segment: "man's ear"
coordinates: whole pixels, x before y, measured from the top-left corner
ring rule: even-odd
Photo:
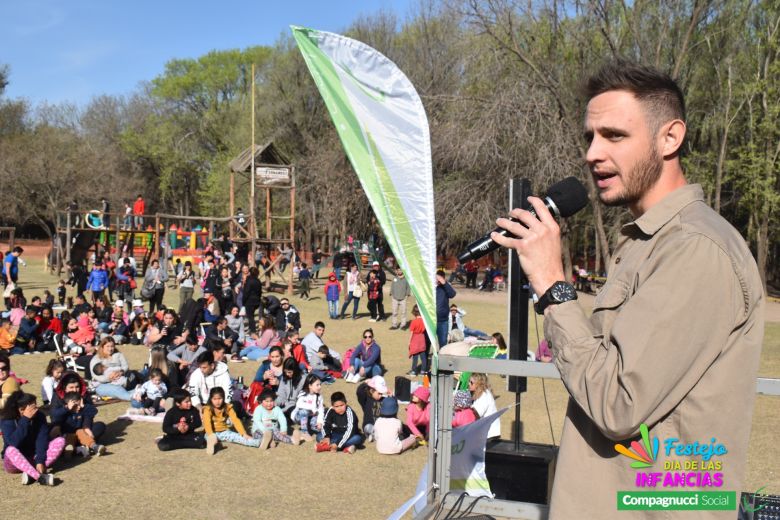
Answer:
[[[662,126],[659,133],[661,155],[665,158],[673,156],[677,154],[684,141],[686,130],[686,125],[681,119],[675,119]]]

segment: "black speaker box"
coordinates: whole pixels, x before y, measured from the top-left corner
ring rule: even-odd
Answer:
[[[552,487],[557,446],[521,442],[517,450],[513,441],[497,440],[488,442],[485,457],[486,474],[491,490],[497,499],[526,502],[541,504],[548,504]]]
[[[394,395],[398,401],[405,402],[411,402],[411,381],[405,377],[401,376],[396,376],[394,382]]]

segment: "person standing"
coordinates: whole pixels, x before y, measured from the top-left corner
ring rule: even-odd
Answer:
[[[179,310],[180,312],[185,303],[191,299],[194,293],[195,281],[195,274],[193,270],[191,261],[187,260],[184,264],[183,270],[178,274],[177,279],[179,284],[180,300]]]
[[[255,321],[255,317],[258,309],[261,305],[262,293],[262,284],[258,278],[259,272],[257,267],[250,267],[248,276],[244,282],[242,290],[242,302],[245,309],[248,322],[249,333],[257,332]]]
[[[452,286],[446,280],[444,270],[438,270],[436,273],[436,300],[437,328],[436,333],[439,347],[446,345],[447,341],[449,322],[449,299],[456,297],[456,292]]]
[[[145,202],[142,195],[139,194],[136,200],[133,205],[134,225],[136,229],[142,229],[144,221],[143,220],[143,216],[145,213]]]
[[[4,289],[7,289],[9,285],[15,286],[18,280],[18,272],[19,258],[23,252],[23,248],[16,246],[9,252],[4,257],[1,271],[2,281]],[[7,308],[11,309],[9,304],[10,298],[5,298]]]
[[[93,268],[89,275],[87,283],[87,288],[91,291],[93,306],[97,300],[103,299],[105,295],[105,291],[108,286],[109,281],[108,276],[108,272],[104,270],[102,260],[98,259],[93,266]]]
[[[136,284],[135,279],[136,273],[131,263],[130,258],[124,258],[120,266],[116,272],[117,281],[116,286],[119,299],[127,303],[129,308],[131,302],[134,297],[134,291]]]
[[[312,271],[313,279],[319,279],[319,273],[324,255],[323,254],[320,247],[317,247],[315,252],[312,256],[312,264],[313,262]]]
[[[467,262],[464,266],[464,269],[466,273],[466,288],[477,288],[477,278],[479,270],[479,267],[476,261],[472,259]]]
[[[366,283],[369,284],[372,271],[379,281],[378,292],[377,291],[375,302],[377,314],[376,321],[386,321],[386,316],[383,301],[383,289],[386,282],[386,275],[384,271],[381,267],[378,261],[373,261],[371,270],[369,272],[366,277]]]
[[[346,249],[342,247],[338,252],[334,254],[332,263],[333,267],[333,271],[336,275],[337,280],[341,280],[341,273],[343,261],[343,258],[345,254]]]
[[[406,329],[407,322],[406,317],[406,307],[407,299],[411,293],[409,284],[405,277],[402,269],[398,268],[396,271],[396,276],[391,284],[392,312],[392,321],[391,330]]]
[[[344,299],[343,305],[341,309],[340,318],[345,319],[346,311],[350,302],[353,302],[352,320],[357,319],[357,312],[360,299],[363,293],[360,278],[360,273],[357,265],[353,264],[350,271],[345,275],[345,283],[347,295]],[[334,270],[335,279],[338,280],[338,276]]]
[[[154,259],[145,274],[144,285],[149,292],[149,310],[150,314],[154,314],[155,309],[161,309],[165,290],[165,283],[168,279],[168,272],[160,266],[159,260]]]
[[[102,224],[104,229],[109,229],[110,225],[110,204],[106,198],[102,196],[101,201]]]
[[[701,185],[688,185],[679,156],[686,135],[685,106],[681,90],[672,78],[654,69],[620,59],[604,65],[586,84],[587,106],[584,129],[588,146],[585,158],[602,204],[626,207],[634,220],[621,227],[621,238],[611,258],[606,282],[596,297],[592,317],[587,317],[563,268],[560,227],[539,198],[528,198],[538,216],[517,208],[509,213],[518,223],[502,217],[497,223],[518,238],[493,237],[500,245],[514,248],[534,292],[540,296],[535,311],[544,314],[544,333],[570,398],[561,441],[548,518],[615,518],[617,491],[633,488],[640,474],[630,468],[627,457],[616,456],[616,443],[626,451],[640,436],[680,447],[716,443],[725,449],[716,457],[723,490],[742,490],[764,324],[764,289],[754,258],[740,234],[706,203]],[[682,460],[677,450],[666,448],[654,453],[654,472]],[[707,511],[706,518],[733,518],[733,511]],[[690,518],[689,512],[664,512],[665,518]],[[713,489],[692,486],[685,491]]]

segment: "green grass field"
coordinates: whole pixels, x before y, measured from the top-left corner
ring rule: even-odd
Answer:
[[[335,517],[369,519],[385,518],[414,493],[415,485],[427,456],[424,448],[398,456],[379,456],[372,446],[351,456],[343,454],[315,453],[311,444],[285,446],[265,452],[233,445],[209,458],[203,451],[159,452],[152,440],[161,433],[157,424],[114,421],[127,407],[126,403],[101,406],[98,418],[110,424],[107,439],[109,455],[89,460],[63,458],[55,468],[60,484],[52,489],[39,486],[21,487],[18,475],[1,474],[0,483],[3,489],[2,518],[40,518],[57,514],[105,517],[156,517],[193,519]],[[313,301],[291,300],[301,310],[304,334],[308,332],[316,320],[326,321],[325,343],[342,352],[358,343],[363,329],[373,325],[376,341],[380,344],[390,386],[394,377],[409,370],[407,354],[408,332],[389,331],[390,322],[369,323],[364,303],[360,306],[365,315],[360,320],[328,321],[326,304],[320,285],[314,287]],[[753,490],[767,485],[766,492],[780,493],[780,451],[776,443],[776,428],[780,421],[780,397],[757,397],[745,490]],[[555,443],[559,441],[568,396],[560,381],[531,379],[522,400],[521,413],[525,441],[552,443],[545,403],[549,406]],[[483,294],[457,286],[458,296],[452,300],[469,312],[465,320],[469,326],[490,332],[507,330],[506,293]],[[767,323],[760,375],[780,378],[780,320]],[[21,270],[21,284],[28,298],[56,285],[56,278],[44,272],[41,260],[27,258],[28,266]],[[49,355],[14,356],[13,370],[32,381],[24,389],[40,396],[40,383]],[[121,346],[132,368],[140,368],[148,357],[145,347]],[[491,379],[500,406],[514,403],[514,395],[506,391],[505,381],[496,376]],[[340,381],[324,389],[326,404],[331,393],[340,389],[355,406],[354,386]],[[259,363],[230,364],[231,374],[252,378]],[[508,437],[513,414],[509,412],[502,419],[503,437]],[[164,303],[178,305],[178,292],[168,289]],[[529,344],[536,344],[535,324],[531,316]],[[586,296],[580,299],[587,308],[592,300]]]

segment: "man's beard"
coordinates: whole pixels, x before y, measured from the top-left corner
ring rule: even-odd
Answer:
[[[620,206],[626,206],[638,202],[645,194],[657,181],[661,174],[663,166],[663,158],[659,156],[654,142],[646,157],[637,162],[636,164],[628,175],[621,175],[621,179],[623,183],[623,191],[617,194],[614,198],[606,200],[600,196],[602,203],[609,207]]]

